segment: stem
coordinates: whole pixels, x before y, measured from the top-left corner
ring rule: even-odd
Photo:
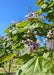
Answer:
[[[51,51],[51,62],[52,60],[53,53]]]
[[[12,61],[12,59],[10,59],[9,62],[9,73],[10,73]]]
[[[6,70],[4,66],[3,67],[4,70],[7,74],[8,72]]]

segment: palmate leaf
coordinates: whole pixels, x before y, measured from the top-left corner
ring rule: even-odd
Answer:
[[[34,28],[39,28],[37,27],[43,28],[43,24],[39,23],[35,23],[29,27],[31,28],[29,29]]]
[[[39,28],[37,27],[42,28],[44,27],[42,26],[48,26],[48,25],[40,21],[41,19],[37,20],[39,19],[34,19],[35,22],[32,24],[30,23],[25,26],[26,27],[15,29],[17,30],[12,31],[13,36],[14,35],[19,33],[19,34],[24,32],[29,29],[33,29],[31,28],[35,29],[33,28]],[[42,21],[43,21],[44,20],[42,20]],[[20,24],[21,24],[21,23],[20,22]]]
[[[25,63],[33,57],[31,54],[25,54],[20,56],[19,56],[16,62],[16,64],[18,64],[22,61]]]
[[[2,63],[8,60],[13,58],[15,56],[16,52],[14,52],[14,53],[7,56],[3,58],[0,62],[1,63]]]
[[[33,28],[39,28],[37,27],[43,28],[44,24],[45,23],[33,23],[32,25],[28,25],[28,29],[33,29],[31,28],[35,29]],[[39,22],[40,22],[40,21],[39,20]]]
[[[29,47],[24,47],[24,48],[20,50],[20,54],[21,56],[28,53],[30,51]]]
[[[51,72],[51,75],[53,75],[54,71],[53,69],[54,65],[54,62],[53,62],[42,57],[37,57],[39,58],[35,57],[32,58],[25,64],[20,68],[16,75],[47,75],[45,74],[50,75]],[[50,66],[49,67],[49,65],[50,65]]]
[[[30,25],[28,25],[23,28],[19,28],[13,31],[12,34],[14,35],[18,33],[21,33],[28,29],[28,26]]]
[[[27,27],[30,29],[33,27],[34,28],[39,28],[37,27],[42,28],[44,27],[42,26],[46,27],[49,27],[49,25],[43,22],[42,23],[40,18],[38,19],[33,20],[35,21],[35,22]],[[44,21],[43,19],[42,21]]]

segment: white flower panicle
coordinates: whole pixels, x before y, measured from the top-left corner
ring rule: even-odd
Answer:
[[[39,18],[39,14],[34,12],[31,12],[31,13],[25,16],[25,17],[34,18]]]
[[[47,35],[48,38],[53,38],[54,36],[54,29],[53,27],[51,31],[50,29]]]

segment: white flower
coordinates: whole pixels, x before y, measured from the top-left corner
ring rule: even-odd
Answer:
[[[13,30],[15,30],[15,27],[13,27]]]
[[[27,42],[26,39],[25,42]]]
[[[25,43],[25,41],[23,39],[22,42],[19,43]]]
[[[35,41],[38,43],[40,43],[40,40]]]
[[[37,31],[34,31],[34,33],[37,33]]]
[[[12,32],[12,30],[8,31],[11,32]]]
[[[27,41],[30,41],[30,39],[27,39]]]
[[[25,16],[26,17],[32,17],[33,16],[33,12],[31,12],[31,13]]]
[[[45,42],[49,39],[45,38],[44,42]]]
[[[12,33],[13,35],[17,33],[17,30],[14,30]]]
[[[49,34],[46,36],[49,37]]]
[[[8,44],[8,45],[5,46],[7,47],[12,46],[12,44]]]
[[[26,37],[26,35],[23,35],[23,37]]]
[[[49,36],[52,36],[52,33],[49,33]]]
[[[54,28],[51,29],[54,30]]]
[[[53,30],[49,30],[49,33],[53,32],[51,31]]]
[[[35,35],[35,37],[38,37],[38,35]]]
[[[42,18],[46,17],[44,15],[40,15],[41,19]]]
[[[11,24],[14,24],[14,21],[12,19]]]
[[[26,44],[23,45],[26,47],[28,47],[28,45]]]
[[[33,18],[39,18],[39,14],[35,13],[34,12]]]
[[[47,37],[51,38],[49,37],[52,37],[52,33],[50,31],[47,36]]]
[[[29,30],[26,32],[29,33],[31,31]]]
[[[25,16],[25,17],[29,17],[29,14]]]
[[[53,34],[54,36],[54,32],[53,30]]]
[[[29,37],[29,35],[26,36]]]

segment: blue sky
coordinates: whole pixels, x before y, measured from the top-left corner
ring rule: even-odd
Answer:
[[[25,17],[24,16],[28,14],[27,12],[29,5],[32,9],[32,10],[36,11],[38,8],[39,10],[39,8],[35,6],[35,4],[37,0],[0,0],[0,35],[4,36],[6,34],[3,33],[6,28],[8,27],[6,26],[10,24],[13,19],[15,22],[18,21],[19,16],[20,18],[21,16],[23,21]]]
[[[29,14],[28,13],[27,11],[29,6],[30,7],[31,7],[33,11],[35,11],[39,9],[39,7],[35,6],[37,0],[0,0],[0,35],[5,36],[5,34],[3,33],[7,27],[7,25],[9,25],[13,19],[16,23],[19,19],[17,18],[22,17],[23,22],[25,19],[25,15]],[[46,15],[45,12],[44,15]],[[47,21],[46,21],[47,23],[49,22]]]

